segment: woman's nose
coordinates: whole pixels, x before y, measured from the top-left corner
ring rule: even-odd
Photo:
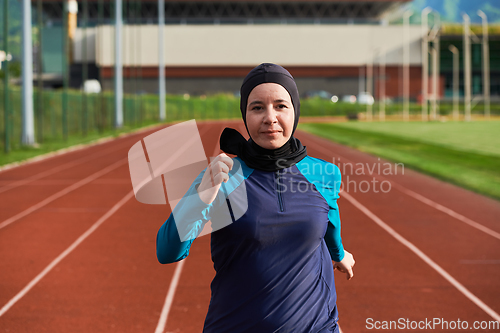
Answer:
[[[273,107],[272,105],[266,107],[266,110],[264,118],[264,123],[273,123],[277,122],[277,119],[276,112]]]

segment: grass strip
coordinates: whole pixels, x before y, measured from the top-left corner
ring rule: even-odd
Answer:
[[[8,154],[0,153],[0,167],[11,163],[22,162],[35,157],[63,149],[81,145],[89,144],[104,138],[113,137],[118,137],[123,134],[139,130],[154,125],[160,125],[160,123],[155,122],[151,122],[151,124],[144,123],[142,127],[133,127],[125,126],[118,130],[110,129],[101,132],[93,131],[86,136],[76,135],[70,135],[66,141],[58,138],[52,139],[46,139],[43,143],[36,146],[17,146],[10,152]]]
[[[397,121],[375,122],[345,122],[339,125],[348,128],[359,130],[365,132],[374,132],[382,134],[393,135],[415,141],[437,145],[452,149],[488,155],[500,156],[500,138],[498,134],[500,127],[500,119],[486,121],[475,121],[467,122],[463,121],[429,122],[414,121],[410,122]]]
[[[500,200],[500,157],[456,150],[450,148],[417,141],[397,136],[359,130],[333,124],[323,123],[309,123],[298,125],[300,129],[325,138],[392,161],[398,163],[404,163],[405,167],[414,169],[481,194]]]

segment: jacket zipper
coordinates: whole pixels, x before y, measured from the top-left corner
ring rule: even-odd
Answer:
[[[280,189],[279,186],[279,180],[280,174],[278,169],[275,174],[276,176],[276,188],[280,210],[282,212],[284,211],[283,202]]]

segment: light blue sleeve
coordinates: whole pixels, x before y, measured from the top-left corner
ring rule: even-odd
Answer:
[[[341,237],[341,224],[339,210],[337,202],[339,195],[341,183],[341,174],[339,169],[336,165],[322,160],[308,156],[301,161],[296,165],[309,182],[313,183],[318,191],[328,203],[329,209],[328,217],[329,221],[324,239],[329,251],[332,260],[338,262],[342,260],[345,255]]]
[[[324,238],[330,254],[332,260],[338,262],[339,262],[343,259],[345,255],[341,237],[341,224],[339,211],[338,206],[335,199],[335,207],[330,206],[329,215],[329,222],[326,233]]]
[[[237,158],[233,158],[234,164],[232,169],[229,174],[229,179],[227,183],[223,183],[214,201],[210,204],[204,203],[200,198],[197,191],[198,186],[201,182],[206,169],[201,172],[195,179],[186,193],[178,203],[169,217],[159,230],[157,234],[156,242],[157,256],[159,262],[163,264],[177,262],[187,257],[192,243],[196,237],[200,234],[207,222],[211,219],[211,215],[217,215],[218,208],[226,204],[226,198],[238,188],[251,173],[254,170],[249,168]]]
[[[182,260],[188,256],[191,244],[204,227],[205,223],[209,221],[209,211],[211,206],[204,203],[199,197],[197,193],[197,188],[201,182],[205,169],[198,176],[192,184],[184,197],[189,197],[189,207],[185,207],[186,203],[182,200],[179,202],[164,224],[162,225],[157,234],[156,243],[157,257],[159,262],[163,264],[176,262]],[[186,232],[195,236],[186,241],[181,241],[178,229],[178,225],[186,229],[190,229]],[[175,223],[174,214],[178,220],[182,219],[183,223]]]

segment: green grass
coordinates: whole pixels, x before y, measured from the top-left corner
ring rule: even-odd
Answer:
[[[55,139],[48,139],[43,142],[43,144],[38,144],[34,147],[30,146],[17,146],[11,151],[8,154],[0,152],[0,166],[29,159],[34,157],[77,145],[85,145],[106,137],[117,137],[121,134],[127,133],[137,129],[126,126],[118,130],[109,129],[101,132],[93,131],[85,136],[77,135],[70,135],[66,141],[57,138]],[[149,125],[158,124],[157,121]],[[147,123],[143,125],[146,127]]]
[[[126,132],[152,124],[159,124],[158,95],[149,94],[133,95],[125,94],[123,104],[124,127],[118,131],[114,130],[114,97],[111,91],[96,95],[83,95],[81,91],[67,90],[68,107],[66,113],[66,121],[63,127],[63,90],[43,90],[41,100],[36,88],[33,97],[35,108],[35,132],[38,148],[22,146],[21,141],[21,87],[9,86],[9,108],[10,117],[7,123],[10,129],[9,142],[10,152],[5,154],[5,121],[3,103],[0,103],[0,166],[77,144],[84,144],[99,138]],[[231,94],[217,94],[204,96],[170,95],[166,95],[166,118],[168,122],[188,120],[229,119],[240,118],[239,98]],[[330,116],[344,116],[366,111],[366,106],[346,103],[335,103],[317,98],[301,100],[301,115],[305,117]],[[386,115],[401,115],[399,103],[387,105]],[[410,104],[410,114],[420,114],[421,107],[416,104]],[[441,102],[440,109],[441,114],[448,114],[452,107]],[[500,114],[500,104],[492,104],[492,114]],[[4,99],[4,90],[0,81],[0,102]],[[482,112],[480,106],[475,108],[475,112]],[[374,106],[374,115],[377,111],[378,104]],[[63,132],[67,133],[67,140],[63,136]]]
[[[373,125],[369,124],[352,125],[343,123],[335,124],[320,123],[300,124],[298,128],[328,139],[389,160],[398,163],[404,163],[405,166],[428,174],[471,190],[500,200],[500,155],[490,155],[468,151],[455,149],[451,146],[444,146],[439,143],[434,144],[413,139],[407,132],[411,131],[410,126],[406,130],[399,128],[402,123],[386,123],[392,126],[394,131],[403,134],[397,135],[387,130],[383,133],[363,130],[364,126]],[[460,135],[458,123],[456,127],[450,126],[449,131],[451,137]],[[463,136],[469,135],[467,127],[462,127]],[[410,123],[413,125],[417,128],[422,124]]]
[[[10,152],[5,153],[5,126],[3,102],[0,106],[0,166],[14,162],[22,161],[39,155],[75,145],[88,143],[103,137],[115,136],[154,124],[160,124],[158,108],[158,95],[125,95],[123,102],[124,126],[118,130],[114,130],[114,101],[112,93],[106,92],[101,95],[86,95],[86,108],[84,108],[84,97],[80,91],[69,90],[67,95],[68,103],[66,126],[63,126],[62,91],[43,91],[42,114],[38,107],[38,96],[36,90],[34,94],[36,147],[25,146],[21,144],[21,92],[19,87],[11,87],[9,94],[10,103],[9,136],[9,142]],[[210,119],[223,119],[240,117],[239,104],[239,99],[231,95],[218,94],[207,97],[203,96],[194,97],[179,95],[166,95],[166,122],[172,122],[193,119],[201,120]],[[3,101],[3,88],[0,92],[0,101]],[[67,139],[63,138],[63,128],[67,134]]]
[[[500,121],[496,120],[494,121],[456,122],[452,121],[446,122],[350,122],[339,124],[339,126],[357,130],[373,132],[381,134],[393,135],[416,141],[443,146],[449,148],[483,154],[500,156]]]

